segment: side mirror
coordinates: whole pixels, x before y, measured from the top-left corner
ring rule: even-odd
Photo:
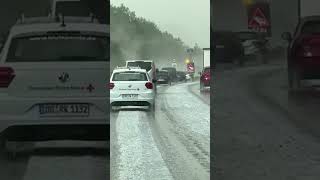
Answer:
[[[292,36],[290,32],[284,32],[284,34],[283,32],[281,36],[282,38],[282,39],[290,42],[292,40]]]
[[[154,79],[153,78],[152,83],[156,83],[157,81],[158,80]]]

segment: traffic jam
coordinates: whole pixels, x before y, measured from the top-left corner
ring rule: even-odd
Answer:
[[[108,155],[107,150],[109,138],[106,134],[110,125],[106,95],[110,91],[104,86],[109,79],[105,76],[109,70],[109,44],[110,38],[109,25],[102,22],[100,17],[96,16],[94,9],[87,9],[88,5],[84,0],[53,0],[43,6],[50,7],[48,13],[35,16],[25,13],[19,14],[14,23],[8,20],[7,24],[12,24],[3,38],[0,61],[0,167],[1,179],[33,180],[40,179],[67,179],[71,176],[76,179],[97,179],[107,176],[107,168]],[[86,168],[92,165],[95,169]],[[14,9],[11,15],[17,13]],[[79,174],[79,168],[84,170]],[[94,7],[98,4],[89,4]],[[72,15],[71,11],[78,12]],[[101,153],[91,153],[97,151]]]
[[[110,93],[111,123],[111,136],[113,140],[111,143],[111,149],[114,159],[111,163],[116,173],[111,175],[114,179],[126,179],[133,177],[136,179],[159,179],[161,177],[165,179],[208,179],[210,170],[209,165],[210,160],[209,155],[210,120],[209,122],[210,102],[210,48],[204,48],[201,62],[194,62],[191,53],[187,52],[186,58],[179,60],[173,59],[171,64],[162,64],[158,66],[156,60],[149,60],[133,59],[127,60],[122,66],[121,64],[112,71],[109,85]],[[202,68],[197,74],[195,64],[199,63]],[[195,147],[190,149],[192,143],[198,143]],[[156,162],[157,167],[148,168]],[[192,171],[195,168],[199,168],[197,172]],[[171,150],[170,146],[176,146]],[[193,118],[195,115],[198,119]]]

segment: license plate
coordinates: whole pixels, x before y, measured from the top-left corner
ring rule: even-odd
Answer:
[[[39,106],[39,112],[40,116],[89,116],[89,105],[87,104],[42,104],[40,105]]]
[[[136,94],[124,94],[123,93],[122,98],[131,99],[137,99],[138,97],[138,95]]]

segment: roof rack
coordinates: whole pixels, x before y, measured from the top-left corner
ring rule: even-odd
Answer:
[[[135,69],[140,69],[142,68],[134,66],[130,66],[118,67],[118,66],[114,69],[130,69],[128,70]]]
[[[17,20],[16,24],[28,24],[47,23],[55,23],[59,22],[63,23],[93,23],[100,24],[100,23],[96,16],[92,13],[90,13],[90,15],[86,17],[70,16],[65,16],[61,14],[60,13],[57,17],[53,17],[52,14],[48,14],[48,16],[36,17],[28,17],[26,18],[24,14],[21,14],[21,17]]]

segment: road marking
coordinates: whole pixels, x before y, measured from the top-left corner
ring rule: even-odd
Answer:
[[[140,111],[120,111],[118,117],[116,121],[116,129],[118,137],[119,150],[118,165],[118,177],[114,179],[125,180],[138,180],[173,180],[173,179],[162,157],[160,152],[157,147],[153,138],[148,121],[149,120],[146,112]]]

